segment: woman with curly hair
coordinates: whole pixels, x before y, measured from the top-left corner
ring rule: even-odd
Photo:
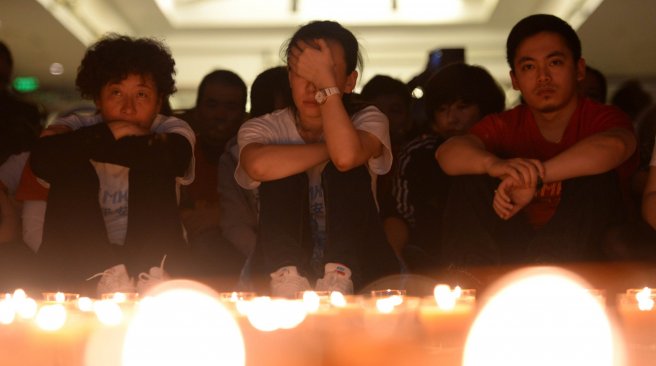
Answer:
[[[167,47],[155,40],[110,34],[88,49],[78,69],[76,85],[82,96],[94,101],[98,112],[92,116],[73,115],[57,120],[44,133],[32,151],[31,166],[35,175],[50,186],[43,232],[43,241],[39,250],[44,278],[49,280],[43,285],[83,292],[89,282],[83,281],[95,273],[102,274],[97,286],[98,293],[135,290],[135,281],[130,275],[139,273],[137,287],[142,290],[153,281],[167,276],[162,268],[152,267],[168,255],[167,270],[181,270],[187,260],[187,247],[178,213],[179,186],[193,181],[193,160],[194,134],[185,121],[158,114],[162,106],[175,91],[174,70],[175,63]]]

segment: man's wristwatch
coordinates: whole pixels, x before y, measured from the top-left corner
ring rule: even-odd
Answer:
[[[315,101],[320,105],[324,104],[329,96],[336,94],[341,94],[340,88],[336,87],[328,87],[330,88],[321,89],[316,92],[315,97]]]

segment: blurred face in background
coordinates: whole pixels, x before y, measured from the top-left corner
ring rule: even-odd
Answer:
[[[390,136],[394,142],[402,138],[408,127],[410,116],[410,107],[402,96],[391,94],[386,95],[379,95],[372,99],[373,104],[383,113],[387,116],[389,123]]]
[[[473,125],[481,119],[481,113],[478,105],[460,100],[450,103],[441,105],[435,109],[433,117],[433,126],[434,132],[446,138],[466,133]]]
[[[220,83],[208,83],[204,88],[203,93],[196,107],[196,119],[200,137],[205,143],[216,144],[223,143],[236,134],[244,118],[245,114],[244,96],[242,91],[239,87]]]

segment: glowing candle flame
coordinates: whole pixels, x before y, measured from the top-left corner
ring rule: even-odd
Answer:
[[[320,304],[321,300],[319,296],[316,292],[312,291],[304,291],[303,294],[303,302],[305,306],[306,311],[309,313],[314,313],[318,311],[320,307]]]
[[[0,323],[6,325],[11,324],[14,320],[15,316],[15,312],[13,304],[10,299],[6,299],[0,300]]]
[[[63,305],[59,304],[53,304],[49,305],[46,305],[40,308],[35,319],[38,326],[42,329],[48,331],[55,331],[63,327],[66,321],[67,317],[66,310]]]
[[[346,299],[342,293],[337,291],[332,291],[330,297],[330,301],[333,306],[341,308],[346,307],[347,304]]]
[[[57,292],[55,295],[55,302],[60,303],[64,303],[66,298],[65,294],[62,292]]]
[[[277,327],[281,329],[291,329],[297,326],[303,322],[307,314],[303,301],[280,299],[275,299],[273,302],[273,309],[272,314],[278,321]]]
[[[645,287],[635,295],[638,302],[638,306],[641,311],[651,311],[654,306],[654,301],[652,298],[651,288]]]
[[[102,301],[97,301],[93,304],[93,308],[96,315],[100,322],[104,324],[109,326],[113,326],[117,325],[121,323],[123,318],[123,313],[120,307],[117,302],[110,300],[100,300]]]
[[[441,284],[434,287],[434,295],[436,303],[439,308],[443,310],[451,310],[455,307],[457,300],[461,297],[462,293],[462,289],[457,285],[452,291],[449,285]]]
[[[235,320],[218,299],[218,295],[210,288],[197,282],[185,280],[172,280],[153,287],[149,292],[150,297],[140,302],[126,332],[122,358],[124,366],[132,366],[149,364],[162,366],[171,365],[210,365],[243,366],[245,362],[245,349],[240,329]]]
[[[78,299],[78,309],[83,312],[89,312],[93,311],[93,308],[94,304],[93,300],[88,297],[82,297]]]
[[[241,299],[236,302],[235,307],[237,311],[240,315],[245,315],[247,314],[248,302],[247,300],[241,300]]]
[[[28,297],[24,299],[19,303],[14,305],[17,307],[17,311],[20,317],[24,319],[30,319],[34,318],[36,314],[38,309],[38,305],[34,299]]]
[[[539,267],[517,271],[505,277],[500,284],[490,289],[491,295],[478,315],[467,338],[462,366],[495,365],[512,366],[527,365],[542,366],[551,365],[568,366],[591,365],[604,366],[621,365],[621,342],[617,341],[612,325],[599,301],[585,289],[584,283],[573,274],[564,270],[551,267]]]
[[[21,301],[26,299],[28,297],[23,289],[16,289],[13,294],[13,297],[11,297],[15,300]]]
[[[376,307],[379,312],[385,314],[389,314],[393,312],[396,305],[397,305],[395,300],[392,296],[388,298],[376,299]]]

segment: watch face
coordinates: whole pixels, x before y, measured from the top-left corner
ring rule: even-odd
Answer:
[[[327,98],[323,90],[320,90],[316,92],[315,97],[315,101],[319,104],[324,104]]]

